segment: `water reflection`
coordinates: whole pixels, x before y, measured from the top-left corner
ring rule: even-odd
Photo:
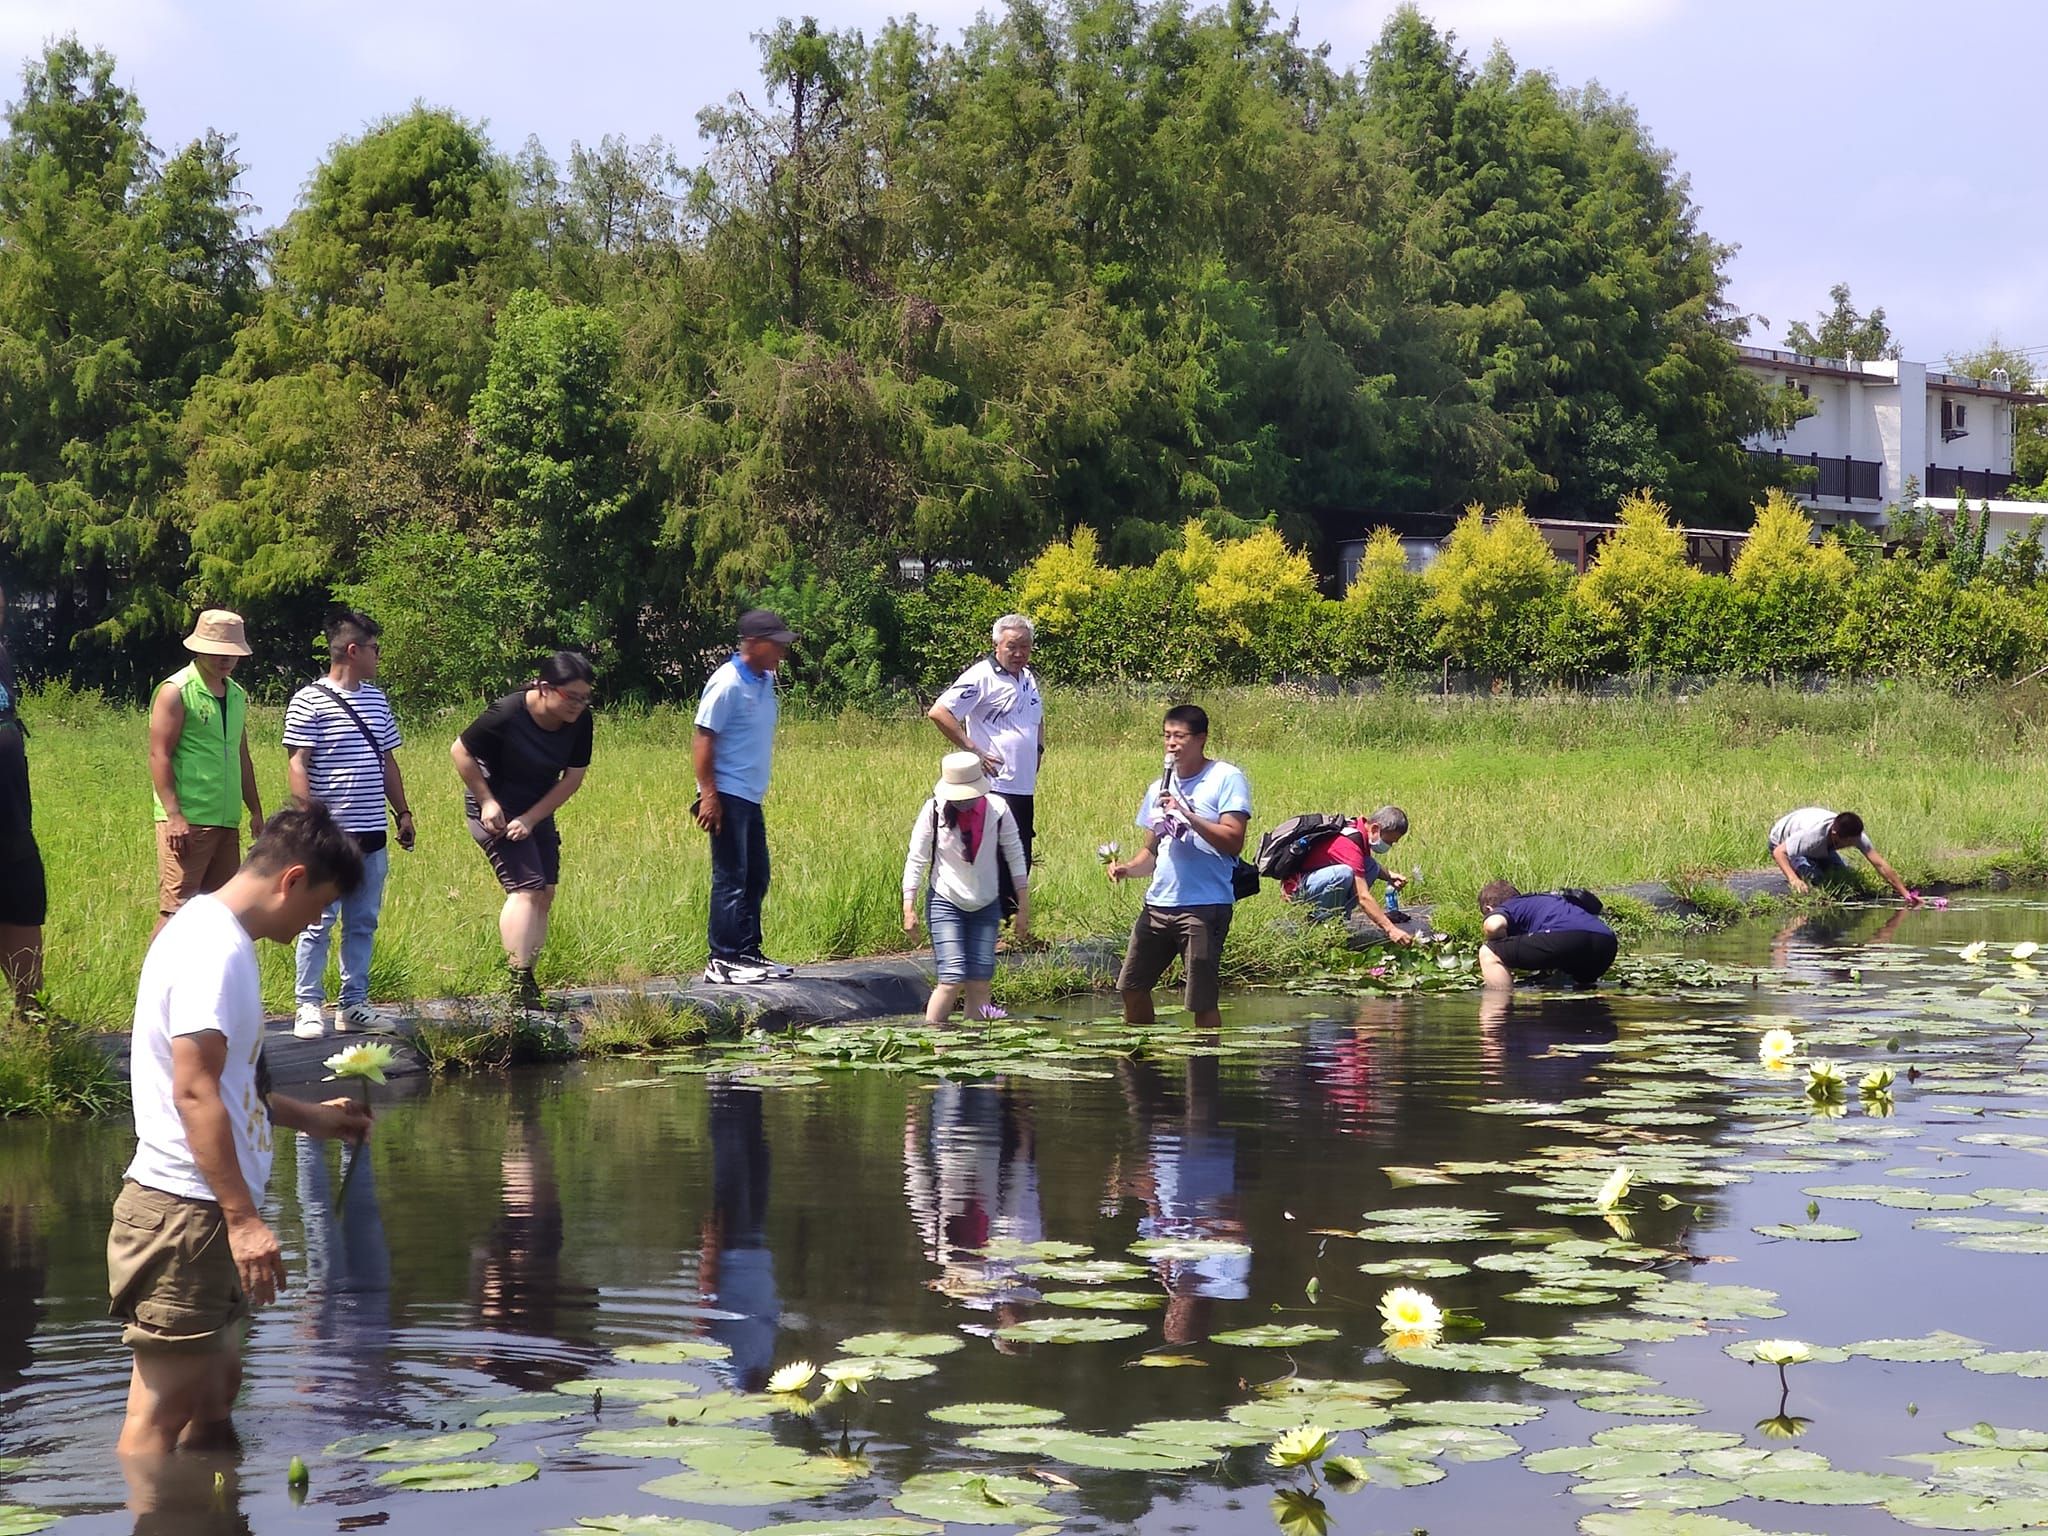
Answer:
[[[1112,1173],[1111,1197],[1138,1200],[1144,1208],[1136,1227],[1141,1238],[1214,1239],[1241,1245],[1249,1241],[1239,1207],[1237,1135],[1219,1117],[1220,1065],[1215,1055],[1190,1056],[1181,1061],[1179,1105],[1175,1105],[1164,1070],[1151,1063],[1128,1058],[1118,1062],[1117,1073],[1141,1152],[1128,1169]],[[1161,1256],[1153,1265],[1169,1296],[1164,1322],[1164,1339],[1173,1345],[1198,1341],[1210,1331],[1213,1302],[1250,1296],[1251,1253],[1231,1250],[1188,1259]]]
[[[48,1275],[48,1249],[34,1207],[26,1203],[0,1205],[0,1395],[25,1383],[34,1355],[32,1340],[45,1312],[42,1302]]]
[[[325,1143],[302,1136],[295,1138],[295,1184],[304,1229],[305,1293],[295,1310],[295,1332],[302,1341],[319,1344],[328,1358],[350,1360],[349,1393],[357,1404],[398,1407],[399,1383],[391,1368],[391,1262],[377,1190],[374,1161],[366,1149],[343,1149],[339,1210]],[[324,1392],[325,1384],[309,1374],[294,1385],[301,1395]]]
[[[756,1390],[764,1386],[774,1364],[775,1337],[783,1310],[767,1235],[771,1158],[763,1124],[763,1093],[716,1083],[710,1087],[708,1110],[712,1152],[712,1205],[702,1225],[698,1277],[702,1299],[718,1310],[706,1325],[713,1338],[731,1349],[730,1368],[739,1389]]]
[[[127,1488],[127,1507],[134,1517],[134,1536],[248,1536],[252,1524],[242,1509],[242,1480],[235,1455],[184,1451],[163,1457],[119,1457]]]
[[[499,1212],[484,1241],[472,1250],[470,1292],[475,1321],[481,1328],[551,1340],[582,1339],[598,1299],[595,1289],[573,1284],[564,1272],[565,1228],[561,1192],[547,1133],[533,1109],[524,1106],[508,1130],[498,1167]],[[540,1362],[493,1350],[476,1361],[497,1378],[524,1390],[550,1387],[560,1373]]]
[[[1021,1271],[1018,1257],[982,1253],[991,1243],[1035,1244],[1045,1237],[1032,1108],[1009,1084],[940,1082],[928,1096],[911,1096],[904,1114],[903,1154],[905,1196],[925,1259],[939,1270],[928,1286],[971,1310],[995,1313],[990,1331],[1021,1319],[1024,1306],[1039,1299],[1039,1291]]]

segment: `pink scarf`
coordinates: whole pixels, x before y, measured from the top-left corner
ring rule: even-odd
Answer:
[[[966,859],[971,863],[976,859],[986,825],[987,801],[984,797],[959,805],[957,812],[957,826],[961,837]]]

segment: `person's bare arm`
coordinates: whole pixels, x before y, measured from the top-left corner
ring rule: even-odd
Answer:
[[[1496,912],[1485,917],[1482,926],[1482,931],[1485,938],[1490,940],[1505,937],[1508,931],[1509,921],[1505,914]]]
[[[287,749],[287,780],[288,794],[301,804],[310,803],[312,798],[310,786],[310,758],[312,750],[308,745]]]
[[[241,785],[243,802],[249,813],[251,839],[262,836],[264,817],[256,772],[245,729],[240,745]]]
[[[537,803],[507,823],[507,834],[515,840],[522,839],[578,791],[587,776],[588,767],[573,767],[564,770],[560,778]]]
[[[692,745],[692,765],[698,792],[697,822],[702,829],[716,836],[722,826],[722,804],[715,783],[716,733],[700,726],[695,729]]]
[[[174,849],[179,848],[190,830],[177,796],[172,765],[173,754],[185,724],[185,709],[179,688],[167,683],[159,688],[152,702],[149,725],[148,761],[152,784],[165,811],[167,832]]]
[[[1359,907],[1366,917],[1381,929],[1388,941],[1398,946],[1410,946],[1415,942],[1413,934],[1394,922],[1373,894],[1371,882],[1363,871],[1354,875],[1354,889]]]
[[[1902,901],[1910,905],[1916,904],[1918,899],[1891,865],[1873,848],[1865,854],[1869,863],[1892,888]]]
[[[373,1119],[369,1108],[355,1099],[343,1097],[319,1102],[304,1101],[273,1092],[267,1101],[270,1120],[276,1125],[321,1139],[342,1139],[360,1143],[369,1133]]]
[[[1199,816],[1185,799],[1176,798],[1176,803],[1182,816],[1197,833],[1217,851],[1226,857],[1234,859],[1241,853],[1247,837],[1248,817],[1242,812],[1225,812],[1213,821]]]
[[[1791,890],[1795,893],[1805,893],[1810,887],[1796,872],[1789,857],[1782,844],[1771,848],[1771,854],[1773,861],[1786,878]]]
[[[410,852],[415,841],[415,825],[401,771],[394,750],[381,753],[385,795],[398,823],[397,841],[402,848]]]
[[[502,808],[493,795],[480,765],[459,738],[450,747],[451,758],[459,778],[479,806],[479,819],[486,831],[501,836],[507,828]]]
[[[222,1032],[207,1030],[172,1037],[172,1095],[194,1162],[224,1215],[232,1255],[246,1293],[254,1306],[268,1304],[286,1279],[279,1243],[258,1212],[255,1195],[243,1177],[235,1149],[231,1112],[221,1097],[220,1080],[226,1064],[227,1042]]]
[[[1143,834],[1143,847],[1137,855],[1128,861],[1110,863],[1107,867],[1108,878],[1113,881],[1132,879],[1143,879],[1151,876],[1156,868],[1159,841],[1156,833],[1147,830]]]

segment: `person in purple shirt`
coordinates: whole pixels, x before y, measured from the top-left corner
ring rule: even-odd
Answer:
[[[1497,880],[1483,887],[1479,894],[1485,940],[1478,952],[1483,980],[1488,989],[1511,989],[1515,972],[1564,972],[1579,987],[1591,987],[1613,965],[1619,945],[1614,931],[1592,911],[1559,893],[1523,894],[1509,881]]]

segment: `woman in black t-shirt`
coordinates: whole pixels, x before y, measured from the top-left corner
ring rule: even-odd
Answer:
[[[594,673],[589,661],[578,653],[558,651],[543,663],[533,684],[496,701],[463,730],[450,751],[465,789],[468,826],[507,894],[500,918],[500,929],[517,1001],[531,1006],[541,1001],[533,969],[546,937],[549,914],[560,876],[560,839],[553,813],[580,788],[590,763],[594,733],[590,713]]]

